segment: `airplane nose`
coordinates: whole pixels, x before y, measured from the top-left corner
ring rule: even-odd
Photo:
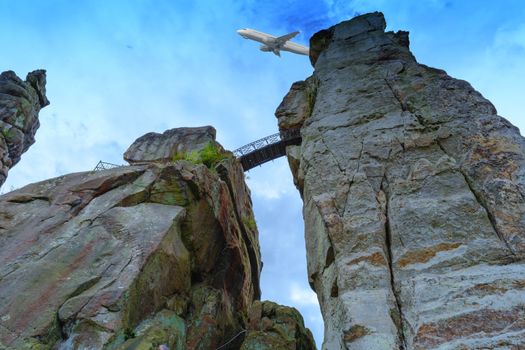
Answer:
[[[246,30],[244,29],[240,29],[236,31],[238,32],[237,33],[243,37],[244,38],[246,38]]]

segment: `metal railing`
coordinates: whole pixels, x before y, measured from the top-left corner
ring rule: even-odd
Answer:
[[[286,155],[286,146],[300,144],[302,140],[299,128],[283,131],[252,142],[234,151],[233,153],[240,161],[244,171],[246,171],[270,161]]]
[[[239,148],[233,151],[234,155],[238,158],[248,154],[266,146],[276,143],[281,141],[280,133],[276,133],[250,143]]]
[[[94,169],[94,171],[107,170],[125,166],[126,165],[119,165],[101,161],[100,160]]]
[[[300,129],[289,129],[278,133],[267,136],[263,138],[250,143],[239,148],[233,151],[234,155],[239,158],[253,152],[272,144],[289,141],[295,139],[300,139]]]

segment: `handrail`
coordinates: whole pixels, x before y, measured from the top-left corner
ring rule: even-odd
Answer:
[[[300,144],[302,140],[299,128],[285,130],[250,143],[234,151],[234,155],[238,158],[245,172],[255,167],[285,155],[287,146]]]
[[[286,130],[273,134],[252,142],[237,149],[233,151],[234,155],[238,158],[242,157],[269,145],[274,144],[281,142],[295,139],[300,138],[300,129],[290,129]]]
[[[103,160],[100,160],[94,169],[94,171],[107,170],[125,166],[126,165],[119,165],[101,161]]]

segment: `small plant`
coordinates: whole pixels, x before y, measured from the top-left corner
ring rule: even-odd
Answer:
[[[208,142],[204,147],[199,153],[200,158],[205,165],[210,168],[224,159],[228,158],[228,155],[222,152],[216,144]]]
[[[175,153],[172,157],[172,161],[182,160],[186,160],[186,155],[187,157],[186,153],[182,152],[179,152]]]
[[[126,340],[131,339],[136,337],[135,333],[134,332],[131,328],[126,328],[124,331],[124,339]]]
[[[242,218],[244,226],[245,226],[252,231],[257,229],[257,225],[256,221],[253,216],[245,217],[244,215],[243,218]]]
[[[208,142],[200,151],[194,151],[190,153],[178,152],[172,157],[172,161],[182,160],[186,160],[196,164],[202,163],[211,169],[218,163],[222,160],[230,157],[229,153],[222,152],[216,144],[212,142]]]

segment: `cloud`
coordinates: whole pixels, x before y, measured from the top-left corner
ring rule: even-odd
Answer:
[[[452,74],[468,81],[496,106],[499,114],[506,118],[519,128],[524,134],[525,128],[525,101],[522,97],[525,86],[525,25],[521,24],[504,24],[496,30],[492,40],[487,43],[485,49],[481,52],[471,61],[456,65],[450,70]]]
[[[499,28],[496,32],[492,47],[496,50],[498,50],[498,54],[505,56],[509,55],[514,56],[521,56],[525,55],[525,24],[514,26],[503,26]]]
[[[286,158],[282,157],[251,170],[247,174],[247,182],[252,192],[252,196],[257,200],[264,201],[269,201],[268,205],[286,196],[290,195],[295,197],[299,196],[297,190],[293,185],[293,181]]]
[[[309,287],[308,289],[300,287],[297,283],[292,283],[289,290],[289,297],[295,304],[305,306],[314,305],[319,306],[317,296]]]

